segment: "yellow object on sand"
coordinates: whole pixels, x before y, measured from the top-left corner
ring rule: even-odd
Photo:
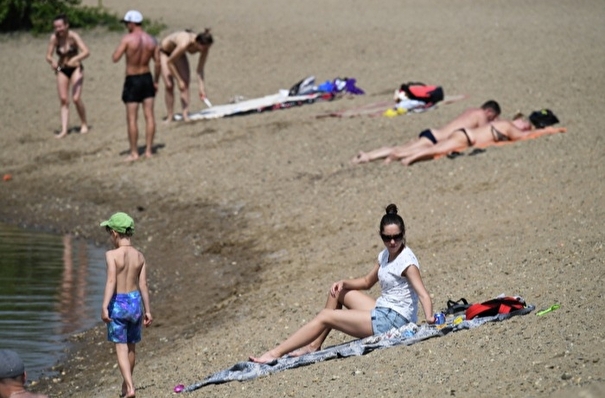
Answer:
[[[390,108],[383,113],[383,116],[390,117],[394,117],[407,113],[407,110],[404,108]]]

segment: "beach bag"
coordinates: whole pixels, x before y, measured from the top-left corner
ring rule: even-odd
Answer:
[[[465,314],[466,316],[466,320],[470,320],[476,317],[482,317],[491,316],[499,314],[507,314],[514,311],[526,308],[526,304],[523,298],[518,296],[502,296],[480,303],[473,304],[468,307]]]
[[[447,302],[447,308],[443,309],[442,312],[447,315],[454,315],[459,313],[464,312],[471,306],[465,298],[461,298],[457,301],[449,300]]]
[[[553,112],[549,109],[542,109],[537,111],[532,112],[529,117],[530,122],[537,128],[542,128],[550,126],[559,123],[559,120]]]
[[[400,91],[404,93],[408,99],[421,101],[431,105],[443,100],[444,96],[443,88],[441,86],[429,85],[419,82],[410,82],[400,85]]]

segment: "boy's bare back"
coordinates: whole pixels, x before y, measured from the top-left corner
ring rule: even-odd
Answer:
[[[144,273],[146,268],[146,264],[143,254],[133,247],[127,245],[123,245],[118,248],[111,250],[106,253],[106,257],[107,267],[114,267],[116,282],[115,287],[116,291],[113,293],[128,293],[138,289],[141,276],[145,277]]]

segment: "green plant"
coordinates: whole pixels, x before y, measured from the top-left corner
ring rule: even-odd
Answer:
[[[66,15],[72,28],[91,28],[100,26],[114,31],[123,29],[121,18],[103,7],[101,0],[96,7],[80,6],[81,0],[0,0],[0,32],[23,30],[28,30],[35,34],[48,32],[52,31],[52,20],[58,15],[62,14]],[[158,35],[165,27],[164,23],[152,21],[145,21],[144,25],[151,34]]]

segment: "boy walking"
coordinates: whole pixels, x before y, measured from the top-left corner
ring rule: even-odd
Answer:
[[[101,315],[102,320],[107,324],[108,340],[115,343],[118,363],[123,378],[122,389],[122,396],[128,398],[135,397],[135,389],[132,376],[135,365],[135,344],[141,341],[142,325],[149,326],[153,319],[151,313],[149,295],[147,284],[147,267],[143,254],[133,247],[131,243],[131,237],[134,232],[134,220],[125,213],[119,212],[112,215],[110,219],[101,223],[100,226],[105,227],[115,248],[106,252],[107,277]]]

